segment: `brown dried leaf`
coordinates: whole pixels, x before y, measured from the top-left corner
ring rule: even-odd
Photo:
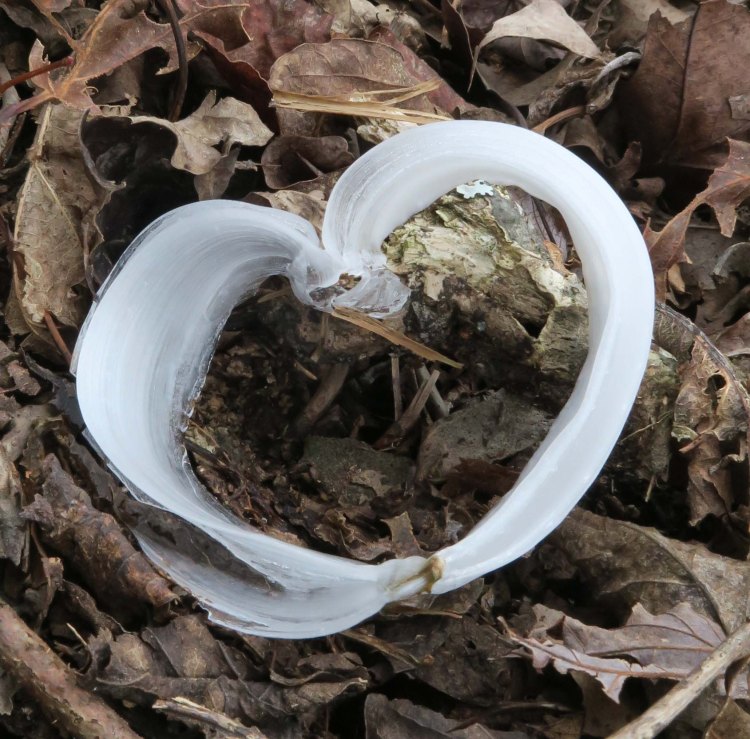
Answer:
[[[246,654],[213,636],[206,627],[202,616],[182,616],[164,626],[144,629],[140,636],[126,632],[111,644],[112,656],[106,667],[97,677],[99,690],[117,698],[131,700],[150,707],[154,697],[165,699],[182,697],[235,719],[247,719],[265,729],[269,726],[281,726],[286,730],[273,736],[302,736],[300,724],[315,715],[320,707],[333,703],[337,698],[362,692],[369,683],[368,672],[354,653],[322,654],[300,657],[292,642],[288,644],[291,652],[286,676],[274,672],[275,681],[268,680],[264,672],[253,666]],[[264,643],[271,663],[280,652],[283,663],[284,645]]]
[[[403,739],[408,736],[417,739],[527,739],[527,735],[520,732],[511,732],[492,730],[477,722],[469,723],[448,718],[437,712],[403,699],[390,700],[383,695],[371,694],[366,699],[364,713],[366,739]]]
[[[8,458],[5,450],[0,447],[0,559],[8,559],[18,567],[28,547],[28,523],[20,516],[23,500],[21,482],[17,469]]]
[[[540,671],[552,664],[560,674],[566,674],[572,671],[582,672],[595,678],[602,686],[606,695],[617,703],[627,677],[656,680],[673,677],[670,672],[656,667],[645,668],[638,664],[629,662],[625,659],[611,658],[604,659],[582,653],[563,644],[547,640],[541,641],[531,638],[524,638],[510,630],[508,635],[520,645],[528,649],[531,653],[533,666]]]
[[[657,12],[664,18],[674,24],[680,23],[689,18],[692,12],[674,6],[666,0],[621,0],[618,4],[618,18],[613,29],[608,36],[608,45],[613,49],[628,43],[635,45],[639,44],[646,34],[651,17]]]
[[[174,35],[170,25],[157,23],[148,18],[143,10],[132,16],[133,5],[131,0],[110,0],[103,7],[81,38],[70,42],[74,53],[74,65],[66,70],[58,70],[35,77],[35,84],[42,90],[34,96],[0,111],[0,122],[7,120],[25,110],[29,110],[48,100],[60,101],[81,110],[99,110],[91,97],[90,80],[106,75],[152,48],[160,48],[167,52],[169,59],[165,69],[175,69],[177,64]],[[228,29],[240,29],[237,45],[247,43],[247,37],[239,22],[242,12],[247,6],[247,0],[181,0],[177,3],[181,12],[180,24],[185,32],[217,34]],[[34,69],[44,64],[42,46],[37,42],[32,49],[29,60],[29,68]],[[196,46],[191,53],[199,51]]]
[[[321,174],[344,168],[353,162],[354,158],[349,149],[347,140],[339,136],[310,137],[294,136],[281,136],[274,139],[264,150],[261,161],[267,185],[274,189],[283,189],[301,181],[311,180]]]
[[[224,98],[216,103],[216,91],[211,91],[194,113],[179,121],[172,123],[164,119],[148,116],[132,116],[128,118],[133,124],[150,123],[169,129],[175,136],[178,142],[170,160],[174,167],[198,175],[208,174],[222,159],[223,154],[236,144],[248,146],[264,146],[274,135],[262,122],[253,108],[249,105],[233,98]]]
[[[577,508],[540,549],[539,557],[552,579],[567,579],[575,575],[583,582],[591,596],[600,603],[628,612],[639,602],[652,613],[665,613],[677,603],[686,602],[699,614],[719,622],[726,633],[734,632],[750,615],[750,563],[735,560],[712,553],[702,544],[681,542],[667,538],[654,529],[603,517]]]
[[[644,232],[657,282],[657,294],[664,296],[666,289],[666,274],[673,264],[684,261],[685,235],[694,211],[701,205],[710,205],[716,214],[722,234],[728,237],[733,235],[737,216],[737,209],[750,195],[750,143],[729,139],[729,152],[725,162],[713,172],[705,189],[699,194],[659,232],[655,232],[647,225]]]
[[[386,44],[398,51],[404,61],[407,72],[417,80],[423,82],[434,82],[437,87],[426,95],[430,101],[441,110],[453,115],[456,111],[468,111],[476,108],[456,93],[434,69],[401,41],[390,29],[380,25],[368,36],[368,40]]]
[[[596,59],[601,56],[600,50],[578,23],[567,14],[562,6],[554,0],[533,0],[527,6],[494,22],[491,29],[478,46],[479,51],[495,40],[508,37],[523,38],[550,41],[584,57]]]
[[[740,737],[750,736],[750,715],[744,710],[732,699],[728,699],[717,716],[713,720],[706,730],[704,735],[704,739],[737,739]]]
[[[696,329],[690,362],[682,367],[682,386],[675,402],[672,436],[682,445],[680,451],[688,458],[688,500],[691,512],[691,523],[695,525],[711,513],[722,519],[734,508],[735,498],[729,465],[747,458],[747,436],[750,425],[750,397],[736,375],[730,363],[703,333]]]
[[[381,92],[386,96],[391,90],[397,98],[423,81],[408,68],[407,60],[402,52],[387,44],[373,41],[339,38],[324,44],[304,44],[278,59],[270,70],[269,85],[275,95],[304,96],[308,99],[338,100],[342,102],[363,100],[362,94]],[[318,135],[318,116],[292,111],[278,110],[282,134]],[[438,90],[411,97],[399,103],[399,108],[435,116],[436,108],[431,101]],[[438,86],[447,87],[441,80]]]
[[[517,660],[512,657],[512,647],[494,626],[480,623],[468,613],[459,618],[449,618],[434,616],[421,616],[385,623],[378,627],[377,636],[408,657],[410,670],[413,677],[456,700],[477,706],[493,706],[511,696]],[[399,659],[394,666],[403,670],[403,663],[398,667]]]
[[[34,6],[42,13],[46,15],[53,13],[59,13],[71,5],[72,0],[31,0]]]
[[[540,670],[550,663],[563,674],[570,670],[585,672],[600,682],[608,697],[616,701],[627,677],[639,678],[681,680],[701,664],[726,639],[723,630],[713,621],[695,612],[689,604],[681,603],[666,613],[659,615],[650,614],[641,604],[636,604],[624,627],[609,629],[587,625],[561,612],[539,605],[533,607],[537,621],[526,638],[510,632],[515,641],[531,650],[535,667]],[[747,678],[736,681],[738,697],[747,695]]]
[[[329,40],[333,17],[306,0],[256,0],[247,3],[241,14],[241,27],[247,36],[247,41],[239,46],[226,32],[236,34],[236,30],[218,27],[214,30],[197,31],[196,35],[206,41],[232,65],[246,65],[264,79],[268,79],[272,65],[277,59],[303,43],[323,43]],[[225,31],[224,36],[213,35]]]
[[[750,64],[750,11],[742,5],[724,0],[708,0],[699,5],[695,16],[675,26],[660,14],[651,17],[642,61],[635,75],[621,88],[620,109],[632,139],[642,143],[645,163],[680,163],[690,166],[701,166],[704,152],[728,137],[738,137],[750,127],[750,121],[734,119],[727,99],[747,92],[746,70]]]
[[[79,111],[65,107],[48,105],[41,115],[35,141],[29,153],[30,165],[19,197],[14,236],[16,253],[23,258],[23,271],[16,265],[14,287],[26,320],[42,325],[45,311],[49,311],[58,321],[71,326],[79,325],[85,314],[85,302],[73,289],[84,281],[84,248],[93,246],[98,236],[92,222],[101,202],[101,192],[88,178],[80,147],[78,132],[82,115]]]

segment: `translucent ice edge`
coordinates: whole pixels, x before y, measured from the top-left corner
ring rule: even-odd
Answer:
[[[78,340],[74,360],[79,403],[91,440],[115,473],[138,499],[173,512],[215,539],[247,569],[248,577],[187,555],[163,539],[141,535],[143,550],[177,582],[194,594],[216,621],[243,632],[283,638],[317,637],[345,629],[374,614],[386,604],[425,590],[444,594],[529,552],[565,518],[597,476],[625,424],[646,366],[653,321],[653,281],[647,253],[639,231],[622,202],[597,173],[562,147],[528,130],[493,122],[437,122],[401,134],[373,148],[346,171],[331,193],[323,225],[323,247],[309,222],[284,212],[231,201],[207,201],[179,208],[158,219],[137,237],[100,290]],[[271,275],[286,275],[299,299],[324,311],[343,304],[381,317],[399,311],[408,299],[408,291],[386,267],[380,245],[390,232],[454,187],[475,180],[520,187],[560,210],[582,261],[589,302],[589,354],[569,400],[511,491],[460,541],[428,558],[412,557],[371,565],[306,549],[259,532],[221,508],[193,474],[182,441],[188,412],[202,385],[219,334],[233,307]],[[361,277],[352,291],[318,289],[335,285],[343,273]]]

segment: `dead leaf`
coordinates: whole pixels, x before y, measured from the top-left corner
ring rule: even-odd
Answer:
[[[16,468],[9,460],[4,449],[0,449],[0,559],[7,559],[19,566],[28,546],[28,525],[21,515],[23,503],[23,496],[20,477]]]
[[[134,124],[151,123],[168,129],[175,135],[177,142],[171,161],[173,167],[198,175],[204,175],[212,170],[236,143],[247,146],[262,146],[270,140],[273,134],[262,122],[253,108],[249,105],[230,97],[216,101],[216,91],[210,91],[197,110],[188,117],[174,123],[151,116],[132,116],[128,119]]]
[[[449,719],[437,712],[403,699],[389,700],[385,695],[371,694],[366,699],[364,712],[366,739],[404,739],[409,736],[418,739],[527,739],[527,735],[520,732],[492,730],[477,722]]]
[[[567,14],[562,6],[554,0],[533,0],[527,6],[494,22],[492,27],[477,48],[477,53],[497,39],[509,37],[516,37],[550,41],[584,57],[598,59],[601,55],[600,50],[578,23]]]
[[[462,701],[474,706],[493,706],[510,696],[516,675],[515,668],[516,660],[511,657],[512,647],[494,626],[478,622],[467,613],[461,619],[449,619],[432,616],[416,616],[378,625],[377,636],[409,657],[411,675],[418,680],[458,701]]]
[[[687,603],[682,603],[662,615],[652,615],[640,604],[635,605],[626,623],[621,627],[609,629],[588,625],[561,612],[539,605],[533,607],[537,621],[526,638],[510,631],[514,639],[532,652],[535,668],[540,669],[551,663],[562,673],[572,670],[590,675],[599,681],[610,699],[619,702],[620,692],[627,678],[681,680],[699,666],[726,638],[724,631],[713,621],[697,613]],[[747,696],[747,676],[736,681],[737,697]]]
[[[750,45],[746,44],[750,33],[750,11],[742,5],[723,0],[709,0],[701,3],[693,17],[675,26],[663,15],[653,15],[650,21],[642,60],[636,73],[619,91],[620,111],[631,139],[642,142],[645,163],[653,165],[676,164],[702,167],[706,151],[728,138],[738,137],[750,127],[750,122],[733,118],[728,99],[747,92],[746,70],[750,64]]]
[[[389,28],[379,26],[368,36],[368,40],[383,43],[393,48],[401,55],[407,72],[420,82],[435,82],[435,88],[427,94],[427,98],[439,109],[453,116],[457,110],[463,112],[475,110],[475,107],[462,98],[434,69],[411,49],[404,44]]]
[[[271,67],[277,59],[303,43],[323,43],[329,40],[333,17],[305,0],[250,0],[241,11],[240,26],[248,38],[241,44],[237,45],[235,29],[217,26],[215,30],[198,30],[195,35],[207,42],[232,65],[247,65],[266,81],[269,77]],[[211,32],[224,31],[224,37],[215,36]]]
[[[750,715],[744,710],[732,699],[727,700],[719,713],[708,726],[704,735],[704,739],[738,739],[741,737],[750,736]]]
[[[355,102],[368,94],[382,93],[384,98],[390,90],[396,98],[422,81],[408,69],[404,55],[391,46],[381,42],[339,38],[324,44],[304,44],[278,59],[271,69],[269,85],[275,95],[281,93],[316,98],[348,100]],[[318,116],[294,111],[278,110],[282,135],[319,135]],[[429,99],[435,93],[425,93],[399,103],[400,108],[435,116],[436,109]]]
[[[96,677],[98,690],[116,698],[131,700],[150,707],[154,697],[164,700],[182,697],[234,719],[246,719],[263,729],[276,728],[275,736],[301,736],[301,725],[314,716],[319,706],[332,704],[337,698],[361,693],[368,685],[369,677],[358,656],[353,653],[300,655],[294,644],[290,642],[289,679],[278,676],[283,685],[268,679],[265,669],[256,668],[245,653],[213,636],[200,616],[183,616],[175,619],[165,626],[145,628],[140,635],[125,632],[111,643],[112,656],[105,668]],[[285,651],[283,646],[266,641],[264,651],[270,663]]]
[[[313,179],[321,174],[344,168],[354,161],[347,140],[339,136],[310,137],[294,136],[281,136],[274,139],[264,150],[261,161],[267,185],[274,189],[283,189],[301,181]]]
[[[675,603],[686,602],[699,614],[719,622],[726,633],[735,631],[750,615],[750,563],[735,560],[712,553],[703,544],[677,541],[664,536],[654,529],[596,515],[577,508],[542,547],[538,556],[552,579],[567,579],[576,573],[594,600],[628,612],[639,602],[651,613],[666,613]]]
[[[92,99],[89,81],[106,75],[152,48],[161,48],[169,55],[164,71],[177,68],[177,60],[174,35],[170,25],[157,23],[148,18],[143,10],[132,16],[132,0],[110,0],[103,7],[80,39],[71,41],[74,57],[74,65],[66,70],[58,70],[35,77],[34,82],[41,91],[32,97],[0,111],[0,122],[51,100],[63,102],[80,110],[98,111],[98,107]],[[186,33],[210,33],[220,27],[239,28],[239,45],[246,43],[248,39],[240,24],[240,16],[247,6],[247,0],[179,0],[178,5],[181,12],[180,24]],[[42,45],[38,42],[33,45],[29,60],[29,68],[34,69],[44,64]],[[193,56],[200,50],[195,43],[190,49]]]
[[[80,111],[61,106],[48,105],[41,114],[35,141],[29,153],[30,165],[20,194],[15,226],[15,252],[22,257],[23,270],[14,261],[15,273],[14,286],[26,320],[41,326],[46,310],[65,325],[78,326],[85,316],[86,300],[73,290],[84,281],[84,250],[93,247],[99,237],[93,222],[102,198],[100,190],[89,180],[81,153],[78,133],[82,115]]]
[[[538,408],[511,394],[501,390],[476,400],[465,407],[439,420],[431,426],[420,446],[417,474],[417,480],[441,481],[462,462],[480,460],[488,462],[503,461],[525,451],[530,452],[543,438],[550,423],[550,417]]]
[[[601,684],[606,694],[611,700],[618,702],[620,694],[627,678],[635,678],[655,680],[673,677],[671,673],[656,667],[645,668],[638,664],[615,658],[604,659],[581,653],[562,644],[546,640],[542,642],[535,639],[524,638],[509,630],[510,637],[531,652],[533,666],[540,671],[551,664],[563,675],[575,670],[591,675]]]
[[[730,363],[707,337],[696,329],[690,362],[682,367],[682,386],[675,402],[672,436],[681,444],[680,452],[688,458],[688,500],[691,512],[691,524],[695,525],[711,514],[723,519],[736,505],[729,464],[745,461],[747,456],[747,436],[750,423],[750,397],[736,376]]]
[[[700,193],[659,232],[653,231],[648,224],[644,230],[644,237],[648,246],[657,285],[657,295],[664,296],[666,289],[666,274],[673,265],[684,260],[685,237],[693,213],[700,205],[709,205],[715,212],[722,234],[728,237],[733,235],[737,216],[737,209],[750,195],[750,143],[729,139],[729,152],[724,163],[713,172],[705,189]]]
[[[612,30],[608,36],[608,45],[614,49],[626,44],[639,45],[646,34],[651,17],[658,12],[664,18],[674,24],[681,23],[690,17],[694,11],[676,7],[666,0],[620,0],[617,7],[618,17]]]

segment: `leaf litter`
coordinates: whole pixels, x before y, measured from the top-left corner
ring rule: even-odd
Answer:
[[[213,0],[66,2],[0,0],[0,85],[36,71],[5,91],[0,112],[0,232],[7,248],[0,270],[5,298],[0,353],[0,614],[10,639],[0,641],[0,724],[9,736],[53,736],[57,725],[84,734],[96,722],[108,736],[397,737],[604,737],[635,719],[675,683],[690,684],[692,672],[750,618],[748,421],[750,237],[747,90],[749,10],[741,3],[620,0],[599,4],[436,2]],[[413,598],[342,634],[311,641],[272,641],[211,626],[189,595],[165,579],[140,553],[131,532],[174,540],[184,555],[232,568],[231,556],[184,523],[130,499],[82,437],[65,360],[96,289],[134,235],[161,213],[186,202],[224,196],[295,212],[319,227],[329,193],[339,174],[368,148],[407,127],[443,117],[497,120],[532,127],[574,151],[607,178],[631,210],[649,246],[659,297],[651,358],[633,412],[612,457],[576,512],[528,557],[450,594]],[[574,245],[553,209],[512,188],[474,188],[472,198],[450,192],[395,231],[383,246],[391,268],[410,284],[413,299],[401,319],[371,324],[350,316],[323,316],[298,305],[282,280],[271,279],[235,310],[227,325],[185,439],[192,465],[221,504],[257,528],[297,544],[366,561],[428,553],[457,541],[510,489],[572,388],[586,350],[586,294]],[[726,679],[715,680],[673,723],[669,736],[735,738],[749,733],[746,668],[724,666]],[[45,679],[78,686],[65,707]],[[30,645],[19,664],[15,644]]]

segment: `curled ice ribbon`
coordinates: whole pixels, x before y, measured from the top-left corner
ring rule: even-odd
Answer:
[[[654,301],[652,273],[642,237],[622,201],[593,169],[562,147],[528,130],[492,122],[457,121],[431,124],[398,135],[361,156],[339,179],[327,205],[321,243],[310,223],[292,214],[232,201],[208,201],[181,207],[159,218],[135,239],[98,293],[78,339],[74,360],[78,397],[90,440],[135,497],[178,515],[220,543],[236,560],[230,568],[184,554],[160,540],[141,537],[142,549],[176,581],[197,597],[214,621],[248,633],[287,638],[317,637],[351,627],[391,602],[422,592],[446,593],[527,553],[563,520],[597,476],[617,440],[638,391],[649,353]],[[297,298],[323,311],[345,305],[381,318],[401,310],[410,297],[407,288],[387,268],[380,244],[397,227],[457,185],[476,179],[521,188],[559,209],[582,261],[589,303],[589,354],[570,398],[512,489],[463,539],[429,557],[409,557],[372,565],[310,550],[261,533],[224,510],[198,481],[190,466],[182,440],[187,414],[203,383],[218,336],[233,307],[272,275],[286,275]],[[361,278],[348,292],[337,285],[343,273]],[[253,576],[240,577],[238,565]]]

